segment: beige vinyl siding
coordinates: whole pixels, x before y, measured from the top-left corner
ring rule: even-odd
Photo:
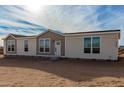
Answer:
[[[34,38],[24,38],[20,39],[17,39],[17,55],[22,55],[35,56],[36,54],[36,39]],[[28,40],[28,51],[25,52],[24,49],[24,41],[27,40]]]
[[[40,36],[37,37],[37,55],[56,55],[54,53],[55,41],[58,40],[56,41],[61,41],[61,56],[64,56],[65,54],[65,37],[61,35],[57,34],[53,32],[48,31],[48,32],[45,33],[40,35]],[[50,52],[48,53],[41,53],[39,50],[39,40],[44,39],[45,39],[48,38],[50,39]]]
[[[7,51],[6,40],[4,40],[3,44],[4,42],[3,53],[5,56],[7,53],[6,49]]]
[[[118,39],[116,38],[116,34],[103,34],[101,35],[84,35],[84,36],[82,35],[78,36],[80,35],[76,36],[66,36],[65,39],[65,56],[71,58],[79,58],[94,59],[104,59],[117,60],[118,58]],[[87,54],[89,53],[84,53],[84,42],[83,38],[85,37],[89,36],[87,37],[92,36],[90,37],[95,36],[99,36],[100,38],[100,54],[95,54],[91,53]]]

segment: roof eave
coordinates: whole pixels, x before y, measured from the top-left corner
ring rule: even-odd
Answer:
[[[28,38],[29,39],[36,38],[36,36],[34,37],[30,37],[26,36],[28,37],[19,37],[15,39],[27,39]]]
[[[1,40],[4,40],[8,38],[10,36],[11,36],[15,39],[17,38],[11,34],[8,34],[7,37],[6,37]]]
[[[58,34],[62,36],[64,36],[64,34],[60,33],[58,33],[54,31],[48,29],[48,30],[37,35],[36,37],[40,36],[50,31],[51,32]]]
[[[102,34],[109,34],[116,33],[120,34],[120,31],[114,32],[116,31],[112,32],[105,32],[93,33],[88,33],[76,34],[65,34],[65,36],[71,36],[84,35],[89,35]]]

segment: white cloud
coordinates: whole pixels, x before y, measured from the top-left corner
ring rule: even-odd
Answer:
[[[13,11],[18,13],[12,13],[10,14],[11,16],[21,20],[29,21],[33,23],[38,24],[47,28],[57,30],[64,32],[75,32],[95,30],[115,29],[121,28],[119,29],[124,30],[124,25],[123,27],[124,19],[124,14],[123,12],[119,12],[115,13],[116,12],[111,9],[111,6],[107,6],[106,10],[102,10],[104,11],[102,13],[106,12],[112,15],[111,17],[107,18],[104,20],[99,20],[98,18],[101,14],[102,16],[101,12],[96,11],[102,6],[44,6],[44,8],[38,11],[40,12],[36,13],[33,13],[33,11],[22,11],[22,13],[21,14],[19,10]],[[11,21],[0,20],[2,21],[0,23],[3,24],[15,26],[27,27],[26,25],[22,24],[15,23]],[[11,31],[11,33],[23,34],[22,33],[24,32],[18,31],[20,32],[15,31]],[[2,30],[2,32],[0,29],[0,32],[6,33],[6,34],[10,33],[10,31],[6,31]],[[124,32],[122,32],[122,39],[124,39]],[[9,15],[5,15],[8,17],[9,17]],[[26,10],[25,6],[23,6],[25,9]],[[33,8],[33,6],[30,7]],[[29,33],[31,32],[30,30]],[[34,32],[36,32],[35,30]]]
[[[65,9],[63,5],[62,7],[60,6],[51,6],[47,7],[43,14],[38,16],[39,19],[38,19],[40,23],[48,28],[59,30],[65,32],[71,32],[92,30],[100,29],[99,26],[100,22],[97,20],[98,14],[97,15],[96,11],[98,8],[98,6],[83,6],[85,7],[81,6],[65,6]],[[89,21],[93,20],[92,21],[92,22]],[[85,18],[88,17],[90,18]]]

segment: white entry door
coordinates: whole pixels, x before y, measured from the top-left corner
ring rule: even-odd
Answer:
[[[55,55],[60,56],[61,56],[61,41],[55,41]]]

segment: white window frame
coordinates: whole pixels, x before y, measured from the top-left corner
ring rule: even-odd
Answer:
[[[7,40],[7,52],[15,52],[15,40]],[[8,46],[10,42],[10,51],[8,51]],[[12,44],[14,44],[14,51],[12,51]],[[9,43],[8,44],[8,42],[9,42]]]
[[[92,41],[91,45],[92,43],[93,45],[93,37],[99,37],[100,39],[100,46],[98,47],[93,47],[92,45],[91,49],[92,47],[91,51],[92,49],[92,54],[100,54],[101,50],[101,37],[99,36],[92,36],[91,43]],[[93,53],[93,48],[100,48],[99,53]]]
[[[84,36],[83,39],[83,54],[84,52],[84,47],[85,49],[84,45],[85,41],[84,43],[84,38],[91,38],[91,48],[90,53],[84,53],[87,54],[91,54],[92,52],[92,37],[90,36]]]
[[[101,52],[101,36],[96,36],[98,35],[94,36],[83,36],[83,53],[86,54],[100,54]],[[100,53],[93,53],[93,45],[92,47],[93,41],[93,37],[99,37],[100,39]],[[91,52],[89,53],[84,53],[84,38],[91,38]]]
[[[43,39],[39,39],[39,53],[46,53],[50,53],[51,49],[51,39],[49,38],[41,38]],[[45,52],[45,40],[49,40],[49,52]],[[44,51],[42,52],[40,50],[40,41],[43,40],[44,42],[44,46],[43,44],[44,47]]]
[[[24,41],[24,52],[28,52],[29,51],[29,40],[25,40]],[[28,47],[27,46],[28,50],[28,51],[25,51],[25,47],[26,49],[25,45],[26,43],[25,42],[27,41]]]

